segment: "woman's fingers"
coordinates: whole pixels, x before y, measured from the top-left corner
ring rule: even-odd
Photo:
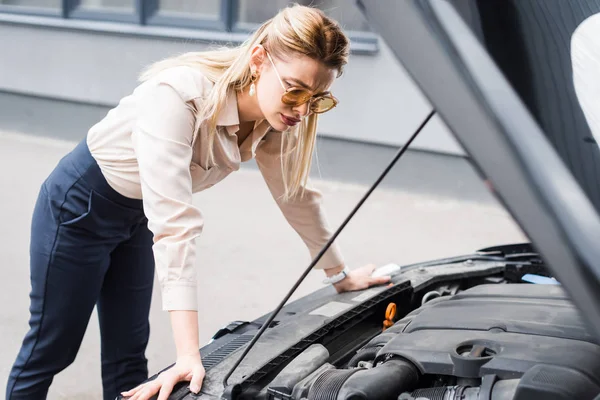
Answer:
[[[202,386],[203,380],[205,376],[205,370],[201,365],[200,367],[194,368],[192,379],[190,383],[190,389],[193,393],[197,394],[200,390]]]
[[[176,384],[180,381],[191,381],[190,390],[195,393],[199,392],[201,388],[205,374],[205,370],[199,357],[190,360],[186,359],[178,360],[175,367],[166,371],[161,374],[154,380],[141,385],[131,390],[121,393],[130,400],[147,400],[158,394],[158,400],[167,400]]]
[[[158,392],[161,386],[161,382],[156,381],[149,382],[143,385],[143,388],[136,393],[135,395],[130,398],[130,400],[147,400],[151,398],[151,397]]]
[[[136,387],[130,390],[123,392],[121,392],[121,395],[126,397],[129,398],[130,398],[140,391],[145,385],[146,384],[141,384]]]
[[[173,389],[177,381],[174,377],[169,377],[169,379],[166,379],[163,383],[159,393],[158,400],[167,400]]]
[[[381,276],[383,277],[379,277],[371,278],[370,285],[377,285],[384,284],[390,282],[391,278],[391,276]]]

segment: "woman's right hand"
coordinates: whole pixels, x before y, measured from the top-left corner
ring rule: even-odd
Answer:
[[[200,391],[205,374],[205,370],[203,366],[199,352],[194,354],[179,356],[174,366],[163,372],[155,379],[140,385],[133,389],[120,394],[132,400],[147,400],[157,393],[159,393],[158,400],[167,400],[177,382],[186,381],[190,381],[190,390],[196,394]]]

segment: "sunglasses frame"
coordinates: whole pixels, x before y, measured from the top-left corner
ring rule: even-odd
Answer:
[[[334,96],[328,91],[315,94],[311,94],[311,92],[305,88],[292,86],[287,89],[280,75],[270,54],[265,49],[265,52],[271,63],[281,85],[284,90],[281,100],[284,104],[291,106],[299,106],[309,102],[309,110],[313,113],[317,114],[321,114],[331,110],[336,107],[339,103],[338,99]],[[299,102],[291,102],[285,99],[286,95],[293,91],[299,91],[308,93],[311,96],[305,101]],[[323,98],[329,99],[333,102],[332,106],[322,111],[317,110],[313,109],[313,105],[315,101]]]

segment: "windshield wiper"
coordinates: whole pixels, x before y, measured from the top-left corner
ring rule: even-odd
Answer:
[[[222,398],[232,400],[236,398],[241,392],[241,387],[239,384],[229,385],[228,380],[258,340],[270,325],[292,295],[336,239],[341,232],[352,218],[393,167],[409,146],[435,114],[435,110],[432,110],[408,140],[399,150],[379,177],[360,200],[355,207],[313,260],[310,264],[270,316],[248,345],[241,356],[224,378],[223,383],[225,389]]]

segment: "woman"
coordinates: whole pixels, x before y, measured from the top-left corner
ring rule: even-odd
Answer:
[[[54,375],[73,363],[95,304],[101,325],[103,399],[112,400],[120,393],[137,400],[147,399],[158,392],[160,400],[166,399],[177,381],[188,380],[192,391],[199,392],[204,375],[199,349],[194,239],[202,233],[203,214],[192,204],[192,194],[212,186],[240,167],[240,163],[254,157],[281,211],[315,256],[331,235],[320,204],[320,194],[306,187],[315,142],[317,115],[333,108],[338,101],[327,91],[348,60],[348,40],[337,24],[317,9],[298,6],[287,8],[261,26],[242,46],[232,49],[188,54],[154,64],[142,75],[142,84],[88,132],[87,138],[65,157],[43,184],[33,216],[31,248],[31,325],[8,379],[7,399],[44,399]],[[163,309],[169,311],[177,354],[176,365],[151,382],[134,387],[148,378],[147,361],[144,355],[149,335],[148,318],[155,265],[162,292]],[[339,292],[360,289],[390,280],[370,277],[374,266],[365,266],[349,273],[335,244],[318,263]]]

